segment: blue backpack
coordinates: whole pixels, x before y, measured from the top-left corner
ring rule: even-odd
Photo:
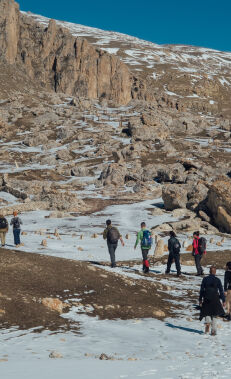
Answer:
[[[148,230],[144,230],[143,233],[143,237],[141,242],[141,246],[143,247],[147,247],[151,248],[152,244],[153,244],[153,240],[151,236],[151,232]]]

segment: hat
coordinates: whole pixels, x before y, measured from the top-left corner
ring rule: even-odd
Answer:
[[[13,212],[14,217],[15,215],[16,217],[18,213],[15,209]]]

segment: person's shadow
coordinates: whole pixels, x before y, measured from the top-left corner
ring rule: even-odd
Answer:
[[[205,333],[202,331],[197,330],[195,329],[183,327],[174,325],[168,322],[165,323],[166,326],[174,329],[178,329],[192,333],[200,334],[200,335]]]

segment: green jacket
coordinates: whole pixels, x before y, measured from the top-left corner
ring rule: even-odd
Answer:
[[[143,246],[142,247],[143,232],[145,230],[149,230],[145,228],[146,229],[142,229],[138,232],[136,241],[135,246],[136,248],[140,240],[141,248],[141,249],[145,249],[149,250],[150,248],[151,247]]]

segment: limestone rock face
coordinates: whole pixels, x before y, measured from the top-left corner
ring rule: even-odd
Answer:
[[[23,68],[32,80],[38,81],[43,87],[71,95],[75,95],[92,98],[104,98],[113,100],[120,104],[126,104],[132,99],[132,90],[135,85],[135,79],[131,74],[127,66],[115,56],[94,47],[85,40],[72,36],[67,30],[56,25],[55,21],[51,20],[46,28],[28,16],[20,13],[18,4],[11,0],[2,0],[0,3],[0,49],[1,55],[9,64],[17,64]]]
[[[208,199],[207,204],[208,208],[211,213],[212,220],[219,230],[224,232],[231,233],[231,194],[230,196],[231,190],[231,180],[226,179],[220,180],[215,181],[209,190],[208,195]]]
[[[1,0],[0,3],[0,51],[5,57],[7,61],[11,64],[15,62],[17,55],[17,49],[19,34],[19,17],[20,17],[18,4],[13,1],[15,0]]]

